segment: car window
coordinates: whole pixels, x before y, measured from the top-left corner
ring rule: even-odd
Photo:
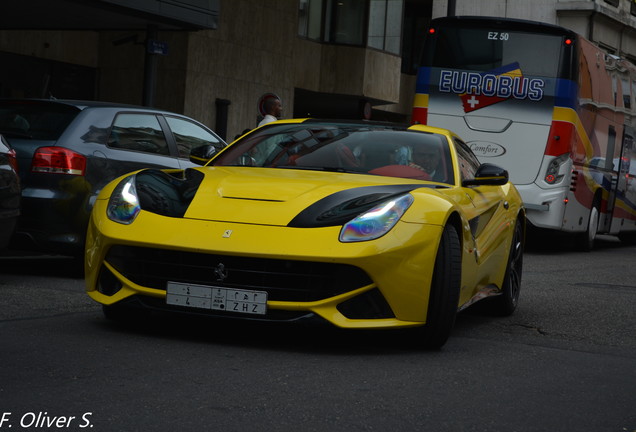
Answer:
[[[460,173],[462,181],[476,178],[475,177],[475,174],[480,165],[479,161],[469,148],[464,142],[460,140],[455,138],[454,140],[456,145],[457,154],[458,154]]]
[[[154,154],[169,155],[169,148],[166,139],[156,116],[151,114],[124,113],[116,116],[107,144],[111,147],[137,151]]]
[[[12,103],[0,104],[0,132],[9,137],[16,137],[25,139],[46,140],[57,140],[67,127],[80,112],[76,107],[61,105],[42,103],[25,103]]]
[[[225,146],[217,137],[195,123],[184,119],[168,116],[164,116],[174,136],[178,147],[179,157],[188,158],[192,150],[205,145],[213,145],[219,151]]]
[[[393,127],[386,125],[334,123],[317,125],[311,122],[299,124],[282,124],[260,129],[234,142],[229,149],[211,162],[212,165],[225,166],[243,166],[290,169],[334,171],[426,180],[450,184],[454,184],[454,179],[448,142],[443,135],[432,133],[405,130],[397,126]]]

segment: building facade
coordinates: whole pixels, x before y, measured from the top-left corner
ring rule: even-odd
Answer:
[[[90,99],[149,105],[186,114],[212,127],[229,141],[246,129],[255,127],[260,117],[259,101],[265,94],[275,94],[283,100],[283,117],[367,118],[401,122],[409,122],[414,91],[418,56],[430,18],[449,14],[498,16],[542,21],[571,28],[616,55],[636,59],[636,7],[633,0],[430,0],[156,0],[151,1],[95,0],[23,0],[18,4],[32,12],[30,16],[7,5],[8,1],[0,9],[0,96]]]

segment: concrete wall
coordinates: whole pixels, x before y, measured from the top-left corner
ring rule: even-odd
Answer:
[[[97,48],[99,59],[97,66],[100,71],[98,81],[98,99],[140,105],[143,101],[142,96],[144,65],[144,46],[141,42],[145,40],[145,32],[118,32],[99,32],[99,41]],[[133,40],[117,45],[112,44],[121,40],[136,37],[139,43],[135,43]]]
[[[364,81],[362,93],[365,97],[395,103],[400,102],[401,62],[401,58],[397,56],[378,51],[368,49],[364,50],[366,55],[364,66],[363,77]]]
[[[294,63],[293,83],[295,87],[317,92],[322,92],[334,94],[347,94],[369,99],[381,100],[395,103],[399,102],[401,58],[397,56],[375,50],[356,47],[322,44],[312,41],[296,38],[293,55]]]
[[[12,30],[0,30],[0,51],[31,56],[46,59],[92,67],[97,67],[98,61],[97,43],[99,38],[98,32],[88,31],[34,31]],[[11,65],[2,65],[6,67]]]
[[[556,17],[554,5],[556,0],[456,0],[456,6],[455,15],[491,16],[535,20],[550,23],[556,23]],[[433,18],[447,15],[448,2],[444,0],[433,1]]]
[[[187,51],[184,108],[185,114],[195,117],[214,127],[216,111],[214,103],[217,98],[229,100],[228,139],[245,129],[254,127],[258,121],[257,101],[264,93],[274,93],[281,97],[283,104],[283,117],[290,117],[293,112],[294,89],[298,88],[311,91],[340,95],[357,96],[361,98],[396,103],[400,102],[400,57],[364,48],[323,44],[298,38],[297,2],[293,0],[271,2],[266,0],[223,0],[218,30],[189,33]]]
[[[189,41],[187,50],[185,98],[184,105],[185,114],[195,117],[214,127],[216,113],[215,102],[217,98],[229,100],[228,136],[229,140],[246,128],[254,128],[257,123],[257,101],[265,93],[276,93],[283,100],[283,117],[292,111],[295,62],[293,56],[297,30],[297,5],[295,1],[235,0],[221,2],[220,22],[217,30],[189,33]]]

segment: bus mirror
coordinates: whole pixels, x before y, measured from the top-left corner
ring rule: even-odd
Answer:
[[[506,170],[494,164],[484,163],[478,168],[474,179],[464,180],[462,184],[464,187],[473,186],[493,185],[492,186],[507,184],[509,180],[509,175]]]

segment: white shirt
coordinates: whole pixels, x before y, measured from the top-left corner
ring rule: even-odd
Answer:
[[[276,117],[270,114],[267,114],[261,121],[258,125],[259,127],[268,123],[270,123],[278,120]]]

